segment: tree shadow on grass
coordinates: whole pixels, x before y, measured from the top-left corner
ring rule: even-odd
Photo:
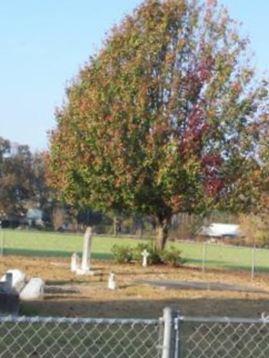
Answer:
[[[12,255],[34,257],[47,257],[70,258],[74,251],[52,250],[38,250],[18,248],[4,248],[4,255]],[[225,261],[213,260],[207,260],[205,267],[206,271],[225,270],[231,270],[239,272],[251,272],[251,266],[246,266],[234,264],[230,262]],[[108,253],[92,252],[92,259],[99,260],[113,260],[113,253]],[[201,259],[195,259],[188,258],[186,261],[185,267],[192,266],[192,269],[201,269],[203,263]],[[269,267],[262,265],[257,265],[255,270],[257,274],[265,274],[269,273]]]
[[[6,248],[4,251],[4,256],[7,255],[25,256],[46,257],[55,257],[66,258],[70,258],[74,251],[49,250],[41,250],[23,249]],[[92,258],[98,260],[111,260],[113,259],[113,255],[109,253],[100,253],[96,252],[98,253],[92,253]]]
[[[21,306],[21,314],[30,314],[29,311],[33,310],[34,315],[49,316],[82,317],[126,318],[157,318],[161,317],[165,307],[170,307],[180,312],[181,315],[207,317],[220,316],[231,317],[260,318],[263,312],[269,312],[269,300],[264,299],[259,299],[253,300],[249,299],[229,298],[198,298],[192,299],[186,298],[155,300],[157,299],[139,299],[96,301],[88,299],[66,300],[53,299],[52,297],[48,300],[27,302],[23,302]]]

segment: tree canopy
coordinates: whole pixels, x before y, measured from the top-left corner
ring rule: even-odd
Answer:
[[[234,210],[249,209],[258,193],[259,165],[258,153],[259,129],[260,123],[267,120],[267,107],[268,95],[265,82],[258,82],[248,57],[248,41],[240,36],[236,24],[225,10],[214,1],[201,2],[197,0],[146,0],[133,13],[112,29],[101,50],[88,61],[68,88],[66,101],[56,114],[57,128],[52,132],[49,164],[51,184],[62,191],[64,197],[68,202],[81,206],[89,206],[103,210],[128,211],[150,215],[155,218],[158,229],[157,247],[162,248],[166,242],[168,225],[173,214],[180,212],[202,212],[211,208]]]
[[[44,155],[41,153],[31,153],[29,146],[17,144],[13,144],[8,140],[0,137],[0,219],[4,219],[10,217],[22,217],[30,207],[37,207],[45,210],[50,196],[50,191],[45,180],[45,166]]]

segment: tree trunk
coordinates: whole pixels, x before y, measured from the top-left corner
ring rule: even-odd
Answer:
[[[155,246],[157,250],[163,250],[167,241],[168,238],[169,222],[166,218],[165,220],[159,220],[156,227],[156,237]]]
[[[113,236],[116,237],[118,236],[118,220],[117,216],[114,216],[113,219]]]

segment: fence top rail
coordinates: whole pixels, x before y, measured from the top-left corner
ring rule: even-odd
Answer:
[[[79,317],[75,318],[59,317],[42,317],[38,316],[34,317],[20,316],[0,316],[0,324],[3,323],[42,323],[44,324],[49,323],[84,324],[104,324],[111,325],[115,324],[124,325],[156,325],[159,323],[159,319],[134,319],[124,318],[122,319],[118,318],[114,319],[106,318],[83,318]]]
[[[259,319],[246,318],[234,317],[235,318],[229,317],[220,317],[216,316],[208,317],[199,317],[179,316],[178,319],[182,322],[189,322],[204,323],[208,323],[239,324],[269,324],[269,316],[261,315],[263,316]]]
[[[5,323],[40,323],[47,324],[45,323],[87,324],[106,324],[111,325],[116,324],[125,325],[132,325],[136,324],[147,325],[158,325],[162,319],[146,319],[112,318],[85,318],[79,317],[75,318],[61,317],[42,317],[38,316],[34,317],[20,316],[10,316],[0,315],[0,324]],[[209,317],[191,316],[177,316],[177,319],[182,322],[210,323],[237,324],[269,324],[269,314],[267,317],[264,313],[260,319],[251,318],[229,317],[223,317],[215,316]]]

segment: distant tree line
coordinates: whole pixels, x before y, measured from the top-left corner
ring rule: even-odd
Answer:
[[[0,137],[0,220],[6,220],[17,221],[24,217],[29,208],[40,208],[44,212],[44,216],[49,218],[52,205],[52,192],[46,183],[45,176],[45,168],[44,153],[40,152],[32,153],[28,145],[13,144],[7,139]]]
[[[68,205],[61,199],[61,191],[53,189],[48,185],[46,178],[46,152],[32,152],[29,146],[10,142],[10,140],[0,137],[0,220],[3,226],[12,227],[16,227],[20,225],[31,225],[36,227],[35,213],[42,212],[42,227],[58,230],[73,230],[71,231],[83,230],[85,225],[97,225],[110,227],[113,228],[113,221],[114,220],[114,229],[111,230],[116,234],[121,231],[121,223],[123,219],[119,215],[116,220],[113,213],[104,214],[94,211],[90,208],[80,208]],[[31,218],[26,217],[31,209]],[[104,227],[100,229],[106,231]]]

